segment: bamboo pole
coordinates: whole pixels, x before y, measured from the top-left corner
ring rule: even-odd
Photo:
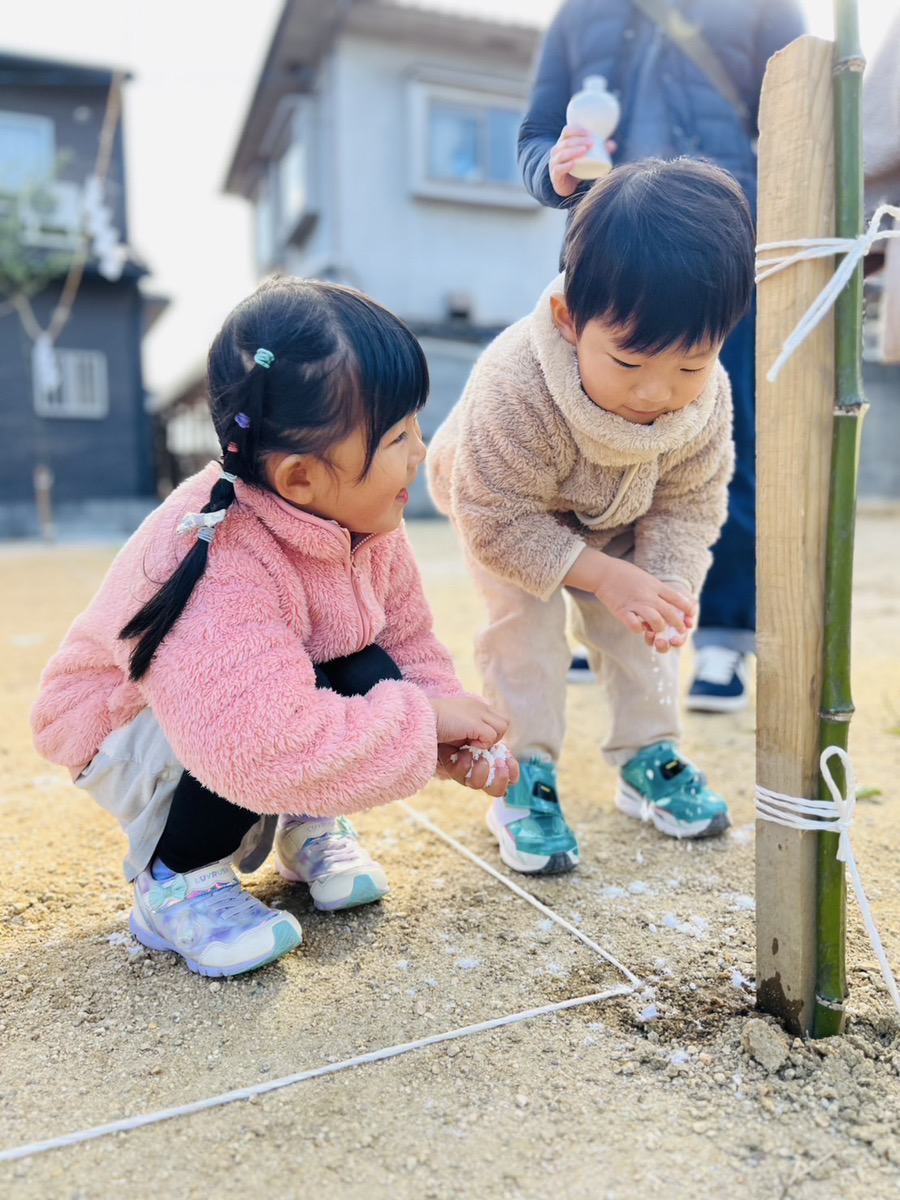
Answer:
[[[757,546],[758,561],[757,780],[765,788],[798,798],[818,795],[819,704],[823,655],[825,540],[833,403],[833,317],[827,316],[788,361],[774,384],[764,379],[785,338],[832,275],[832,260],[805,261],[764,281],[760,286],[757,343]],[[832,43],[803,36],[775,55],[769,64],[760,99],[759,242],[833,235],[833,177]],[[795,1033],[806,1035],[812,1028],[816,977],[816,834],[791,830],[761,819],[756,825],[757,1003]]]
[[[861,262],[835,304],[835,405],[827,533],[823,667],[820,720],[821,748],[834,745],[846,750],[853,708],[850,679],[850,634],[856,498],[861,431],[865,410],[861,374],[862,350],[862,266]],[[834,102],[835,124],[835,209],[837,237],[857,237],[863,230],[863,188],[861,91],[864,60],[860,46],[856,0],[835,0]],[[813,1037],[831,1036],[842,1032],[847,991],[845,963],[846,923],[846,890],[844,865],[836,859],[839,835],[827,832],[818,835],[817,918],[817,975]],[[845,783],[843,764],[834,758],[833,774],[836,785],[843,790]],[[820,782],[820,799],[831,799],[824,782]]]

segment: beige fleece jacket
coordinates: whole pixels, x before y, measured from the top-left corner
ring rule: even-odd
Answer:
[[[711,561],[711,549],[727,514],[727,488],[733,469],[731,384],[719,363],[699,399],[680,412],[667,414],[647,426],[633,424],[594,405],[581,386],[575,349],[560,335],[551,317],[550,295],[564,291],[562,275],[546,289],[533,313],[506,329],[481,354],[460,399],[429,443],[428,482],[437,508],[452,519],[469,552],[490,572],[545,600],[554,593],[586,545],[602,550],[613,538],[633,528],[636,563],[659,579],[684,581],[697,595]]]

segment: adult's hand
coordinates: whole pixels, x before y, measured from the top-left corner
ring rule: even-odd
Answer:
[[[551,153],[549,167],[551,183],[557,194],[564,198],[572,196],[582,181],[571,174],[572,167],[591,150],[594,138],[585,130],[577,126],[565,125]],[[613,141],[609,141],[605,145],[612,154],[618,145]]]

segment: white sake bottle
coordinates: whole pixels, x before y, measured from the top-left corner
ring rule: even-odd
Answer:
[[[604,177],[612,168],[612,163],[605,144],[617,126],[620,116],[620,106],[617,99],[607,89],[605,77],[591,74],[584,79],[583,90],[577,93],[570,99],[566,113],[567,124],[581,127],[593,136],[593,144],[588,154],[573,165],[570,173],[576,178],[582,180],[594,180]]]

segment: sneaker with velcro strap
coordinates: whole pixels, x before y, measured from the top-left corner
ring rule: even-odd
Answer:
[[[509,788],[505,797],[495,799],[487,813],[487,825],[498,841],[502,861],[513,870],[524,874],[545,875],[566,873],[574,869],[580,858],[576,837],[566,821],[559,802],[555,767],[547,757],[535,756],[520,764],[520,780]]]
[[[705,774],[679,754],[673,742],[663,741],[647,746],[621,768],[615,802],[620,811],[631,817],[652,823],[661,833],[674,838],[706,838],[723,833],[731,824],[726,801],[708,786]]]

